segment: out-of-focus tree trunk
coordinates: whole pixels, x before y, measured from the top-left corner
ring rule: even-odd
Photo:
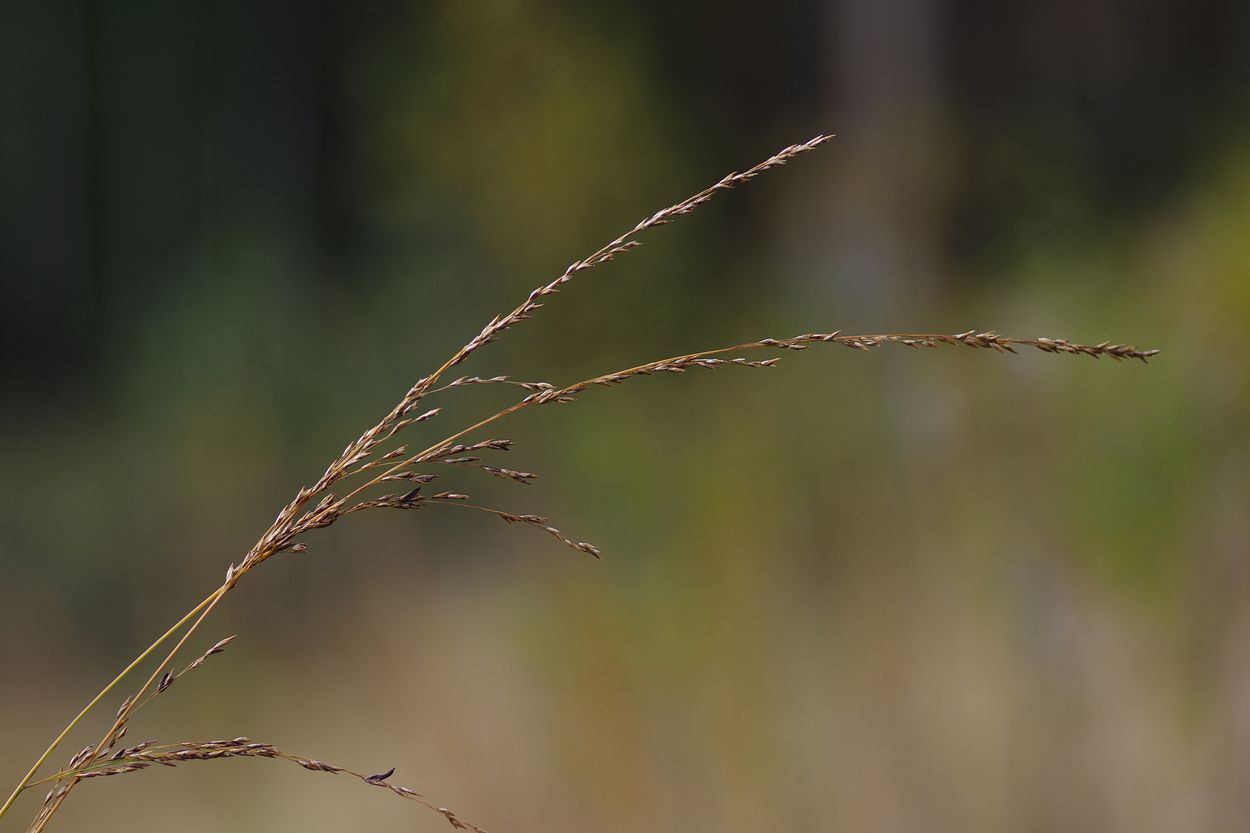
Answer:
[[[944,87],[940,57],[945,4],[940,0],[880,0],[871,3],[829,0],[826,19],[828,28],[828,70],[832,78],[832,121],[840,137],[836,153],[830,155],[838,171],[836,192],[828,193],[821,221],[829,230],[826,262],[832,264],[838,298],[852,319],[868,323],[901,322],[933,296],[939,273],[935,226],[943,136],[939,116]]]

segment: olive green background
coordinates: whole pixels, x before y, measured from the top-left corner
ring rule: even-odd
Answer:
[[[1165,351],[1149,366],[1032,353],[818,349],[783,356],[778,369],[660,376],[520,415],[498,429],[518,444],[501,464],[542,475],[528,487],[448,470],[447,483],[504,509],[541,513],[606,553],[600,564],[535,532],[455,509],[353,516],[252,575],[194,639],[196,649],[237,632],[237,643],[141,714],[131,737],[178,741],[245,735],[413,786],[492,831],[1022,831],[1230,831],[1244,828],[1250,785],[1250,14],[1242,2],[993,3],[977,0],[774,2],[79,2],[6,4],[0,29],[0,780],[9,785],[105,680],[219,581],[297,488],[487,320],[648,214],[799,139],[835,131],[835,142],[651,235],[641,250],[581,276],[531,320],[477,355],[464,371],[566,382],[669,354],[806,331],[967,330],[1128,342]],[[361,785],[270,761],[221,761],[84,783],[51,830],[441,830],[441,818]],[[512,401],[509,390],[476,389],[451,397],[424,439]],[[0,827],[19,831],[39,800],[28,797]]]

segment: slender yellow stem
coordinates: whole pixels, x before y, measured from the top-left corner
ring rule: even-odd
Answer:
[[[120,710],[113,725],[96,746],[88,760],[94,760],[101,752],[112,735],[125,721],[143,693],[152,686],[164,668],[168,666],[200,625],[237,581],[237,575],[219,588],[185,616],[180,622],[145,652],[145,657],[194,616],[195,620],[144,684],[128,703]],[[68,796],[78,781],[71,781],[63,792],[56,798],[45,816],[37,821],[31,829],[32,833],[38,833],[43,830],[47,822]],[[127,672],[141,661],[142,657],[133,663]]]
[[[0,817],[4,816],[41,767],[45,764],[52,754],[85,717],[131,673],[160,647],[196,616],[214,603],[222,591],[218,590],[206,598],[184,616],[137,657],[90,701],[64,729],[39,758],[0,808]]]

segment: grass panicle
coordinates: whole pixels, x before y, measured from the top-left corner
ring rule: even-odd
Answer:
[[[55,774],[31,783],[30,787],[52,784],[44,799],[43,811],[50,807],[55,799],[67,791],[68,784],[83,780],[129,774],[157,765],[171,768],[191,762],[222,760],[236,758],[262,758],[288,761],[310,771],[350,777],[370,786],[386,790],[400,797],[417,803],[440,814],[456,829],[482,833],[488,832],[467,821],[450,809],[429,802],[419,791],[390,782],[396,769],[369,775],[314,758],[285,752],[271,744],[254,741],[247,737],[238,737],[234,739],[166,744],[147,741],[119,749],[104,757],[88,763],[91,747],[84,748],[61,770]]]
[[[525,408],[574,402],[591,387],[612,387],[648,375],[728,368],[764,369],[776,366],[778,357],[747,358],[761,351],[800,351],[822,343],[866,352],[891,343],[916,349],[959,346],[1010,354],[1025,346],[1045,352],[1146,361],[1157,352],[1108,342],[1089,345],[1056,338],[1010,338],[991,331],[969,331],[953,335],[930,333],[844,334],[840,331],[759,340],[659,359],[561,386],[545,381],[518,381],[509,376],[463,376],[442,383],[445,375],[518,324],[533,317],[543,305],[579,275],[635,249],[644,233],[692,212],[715,197],[828,142],[832,138],[824,134],[782,150],[743,172],[730,174],[692,196],[652,214],[584,258],[571,262],[557,277],[533,289],[513,310],[495,317],[432,372],[420,378],[379,421],[346,445],[311,484],[301,487],[242,558],[226,568],[223,583],[159,637],[89,702],[42,754],[0,808],[3,817],[24,791],[49,783],[51,788],[27,831],[41,833],[76,786],[84,781],[129,774],[154,766],[244,757],[287,760],[311,771],[346,775],[416,802],[440,814],[455,828],[485,833],[447,809],[426,801],[418,792],[389,783],[394,770],[370,776],[243,738],[199,743],[157,744],[151,741],[120,747],[136,712],[226,647],[234,637],[221,640],[178,671],[174,662],[208,616],[248,573],[278,554],[307,552],[306,536],[349,515],[376,509],[414,510],[430,506],[456,506],[493,515],[507,523],[536,527],[573,550],[599,558],[600,550],[561,531],[543,515],[508,511],[477,503],[469,494],[450,488],[434,490],[429,485],[441,476],[428,469],[442,466],[448,475],[473,472],[527,486],[538,477],[536,473],[485,462],[486,458],[513,449],[509,439],[470,439],[473,435]],[[427,397],[481,384],[521,389],[522,398],[416,451],[399,437],[440,417],[441,407],[427,407]],[[77,727],[139,667],[154,657],[161,657],[145,682],[122,701],[110,726],[97,742],[83,747],[57,773],[38,777],[52,755]]]

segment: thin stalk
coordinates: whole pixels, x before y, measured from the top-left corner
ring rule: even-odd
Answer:
[[[189,639],[224,596],[233,588],[240,574],[233,576],[203,602],[185,616],[179,624],[184,624],[199,613],[195,620],[144,684],[128,703],[122,707],[113,725],[98,743],[88,761],[94,761],[100,754],[111,736],[128,718],[131,711],[147,689],[154,684],[162,672],[173,660]],[[64,791],[54,801],[47,814],[31,826],[29,833],[40,833],[45,827],[48,821],[68,796],[79,781],[73,780],[68,783]],[[145,655],[151,653],[160,643],[149,648]],[[177,630],[175,626],[161,641]],[[132,667],[142,660],[136,660]]]
[[[201,602],[186,614],[138,656],[91,700],[63,730],[38,759],[13,791],[0,809],[0,819],[6,814],[22,791],[30,784],[31,780],[59,746],[80,723],[89,714],[131,673],[160,647],[196,616],[209,607],[219,598],[222,591],[219,589]]]

